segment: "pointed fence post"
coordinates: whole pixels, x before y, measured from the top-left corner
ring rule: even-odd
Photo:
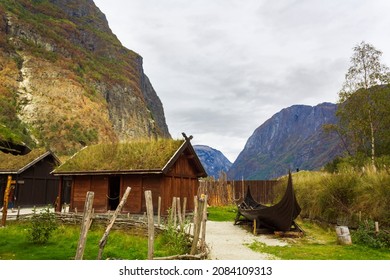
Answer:
[[[93,192],[88,191],[86,195],[86,199],[84,208],[83,219],[81,225],[81,231],[79,240],[76,253],[75,260],[82,260],[83,258],[88,231],[92,221],[91,219],[92,213],[92,209],[94,197],[94,192]]]
[[[98,260],[101,260],[104,248],[107,242],[107,241],[110,231],[113,226],[118,215],[121,211],[123,207],[127,200],[127,198],[131,190],[130,186],[129,188],[128,186],[122,198],[113,215],[110,222],[105,231],[99,243],[99,249],[98,256]]]
[[[149,260],[153,259],[154,253],[154,215],[153,211],[152,194],[150,190],[146,191],[145,192],[145,196],[146,206],[148,221],[148,258]]]

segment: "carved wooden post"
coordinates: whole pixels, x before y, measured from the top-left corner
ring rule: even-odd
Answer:
[[[8,204],[9,195],[11,190],[11,186],[12,184],[16,184],[16,181],[12,180],[12,176],[9,175],[7,181],[6,190],[5,188],[3,203],[2,221],[1,227],[5,227],[6,223],[7,216]]]
[[[81,231],[79,240],[76,253],[75,260],[82,260],[84,252],[87,236],[89,228],[91,224],[92,209],[94,196],[94,192],[93,192],[88,191],[86,195],[86,199],[84,208],[83,219],[81,225]]]
[[[150,190],[146,191],[145,192],[145,196],[146,206],[148,221],[148,258],[149,260],[153,259],[154,253],[154,215],[153,211],[152,194]]]
[[[98,260],[101,260],[104,248],[107,242],[108,237],[111,229],[114,224],[116,219],[118,215],[122,209],[127,200],[127,198],[131,190],[130,186],[129,188],[128,186],[123,196],[112,217],[110,222],[105,231],[102,238],[99,243],[99,247]]]

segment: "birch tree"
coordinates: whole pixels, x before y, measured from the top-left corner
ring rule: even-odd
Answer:
[[[369,147],[371,159],[371,164],[375,169],[376,145],[376,135],[380,122],[381,111],[382,105],[385,86],[389,81],[389,68],[379,61],[383,53],[371,45],[363,41],[353,48],[353,54],[350,60],[351,64],[345,76],[345,80],[339,95],[339,108],[337,113],[340,119],[340,124],[345,127],[345,132],[351,134],[357,149],[367,147],[367,142]]]

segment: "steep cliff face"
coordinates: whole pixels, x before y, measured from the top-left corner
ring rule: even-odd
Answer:
[[[329,103],[325,103],[315,106],[295,105],[285,109],[276,114],[255,130],[229,171],[228,177],[234,179],[240,179],[243,177],[247,179],[271,179],[276,178],[287,173],[289,169],[294,170],[298,169],[313,170],[321,167],[325,164],[333,159],[343,151],[340,140],[337,135],[325,133],[322,128],[324,124],[334,124],[337,120],[335,114],[337,105]]]
[[[0,102],[4,108],[0,110],[0,137],[48,146],[58,152],[70,153],[87,144],[105,141],[124,141],[135,138],[148,137],[170,137],[165,118],[162,104],[143,70],[141,57],[136,53],[123,47],[111,30],[103,13],[97,8],[92,0],[25,0],[17,1],[5,0],[0,3]]]
[[[212,148],[208,146],[202,145],[193,145],[194,149],[200,160],[208,175],[208,176],[212,176],[215,178],[219,178],[220,173],[223,172],[227,173],[232,164],[225,156],[221,151]]]

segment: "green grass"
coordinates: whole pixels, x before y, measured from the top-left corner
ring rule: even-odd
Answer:
[[[285,239],[289,244],[288,246],[267,246],[263,243],[255,242],[249,245],[252,250],[273,255],[284,260],[386,260],[390,259],[390,250],[386,249],[375,249],[360,245],[355,244],[349,245],[338,245],[335,230],[331,227],[322,227],[316,224],[309,222],[304,222],[300,221],[299,224],[305,231],[305,236],[301,238]]]
[[[229,205],[227,206],[221,206],[215,207],[211,206],[207,208],[208,214],[208,220],[215,221],[231,221],[233,222],[237,214],[237,206],[233,205]]]
[[[61,225],[54,233],[52,237],[47,244],[40,245],[29,242],[27,238],[27,222],[9,222],[5,228],[0,228],[0,260],[70,260],[74,259],[80,231],[80,226],[76,225]],[[138,259],[142,260],[147,258],[148,242],[147,237],[140,235],[133,231],[129,230],[124,231],[120,230],[112,230],[109,237],[103,253],[103,259],[127,259],[134,260]],[[99,225],[92,225],[87,238],[87,242],[83,259],[90,260],[96,260],[99,248],[98,244],[104,232],[104,228]],[[166,246],[161,235],[155,237],[155,257],[169,256],[177,254],[171,246]]]

